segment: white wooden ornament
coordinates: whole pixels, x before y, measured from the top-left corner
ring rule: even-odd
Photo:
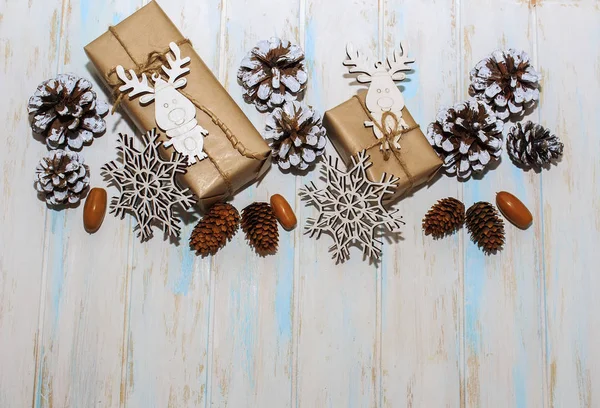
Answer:
[[[346,48],[348,59],[342,63],[349,68],[349,73],[359,73],[356,80],[360,83],[370,83],[366,99],[366,106],[372,117],[379,123],[375,124],[371,121],[365,121],[365,127],[373,127],[374,134],[380,140],[384,135],[379,127],[393,131],[398,127],[407,130],[408,126],[402,118],[402,110],[405,106],[403,95],[394,82],[404,80],[407,75],[401,71],[410,71],[411,69],[407,64],[414,63],[415,59],[409,59],[405,54],[403,46],[400,42],[400,48],[394,51],[391,57],[387,58],[385,62],[379,60],[372,64],[355,49],[352,44],[348,43]],[[392,146],[398,151],[401,147],[399,143],[400,135],[395,135]],[[386,121],[382,124],[382,118],[385,112],[392,112],[398,120],[388,114]],[[387,142],[380,146],[380,149],[391,149]]]
[[[196,108],[190,100],[177,90],[187,84],[187,78],[179,78],[191,70],[184,66],[190,62],[190,57],[181,58],[181,51],[176,43],[171,42],[169,46],[173,56],[167,53],[167,59],[170,67],[161,66],[167,77],[167,81],[160,75],[156,73],[152,75],[153,87],[149,84],[146,74],[142,74],[140,80],[134,70],[129,70],[129,78],[122,66],[116,66],[117,76],[125,83],[118,89],[122,92],[128,92],[131,98],[141,95],[139,104],[146,105],[155,100],[155,118],[157,126],[171,139],[164,143],[165,147],[173,146],[175,150],[187,158],[187,166],[191,165],[207,157],[203,149],[203,138],[209,132],[197,123],[196,116]]]
[[[308,218],[305,233],[311,236],[316,235],[318,239],[323,232],[332,236],[334,243],[330,248],[336,263],[343,262],[350,258],[349,247],[356,244],[363,247],[363,255],[371,259],[379,259],[381,252],[380,245],[383,243],[375,238],[380,227],[385,227],[391,232],[396,231],[404,223],[397,210],[389,211],[383,206],[383,200],[385,196],[394,192],[398,178],[382,174],[380,182],[373,182],[368,179],[366,171],[372,164],[365,150],[364,150],[352,157],[352,166],[349,171],[345,172],[338,169],[338,160],[331,157],[324,161],[321,170],[325,178],[326,183],[324,187],[318,189],[312,182],[300,189],[299,194],[301,198],[316,207],[319,213],[317,218]]]
[[[180,233],[180,221],[174,214],[175,207],[179,205],[187,210],[196,202],[189,189],[183,189],[176,183],[176,175],[186,173],[185,157],[174,152],[169,160],[163,160],[157,149],[163,143],[158,140],[159,135],[154,128],[143,136],[144,148],[140,151],[134,147],[134,138],[123,134],[119,134],[120,145],[117,149],[122,156],[123,167],[120,167],[116,161],[109,162],[102,167],[102,174],[110,181],[116,184],[120,192],[120,196],[112,198],[110,205],[110,212],[123,218],[126,213],[132,213],[138,222],[135,228],[142,242],[150,239],[153,235],[151,226],[156,224],[161,225],[165,235],[178,237]]]

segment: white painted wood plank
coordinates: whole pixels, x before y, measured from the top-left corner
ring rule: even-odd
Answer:
[[[545,280],[544,286],[546,293],[547,345],[548,407],[593,407],[599,404],[598,394],[600,381],[600,351],[597,346],[600,330],[596,312],[600,307],[600,280],[597,273],[600,263],[599,245],[600,241],[600,197],[598,186],[600,140],[598,136],[600,121],[597,111],[600,101],[600,49],[597,42],[600,37],[600,5],[597,1],[555,2],[538,1],[538,57],[543,76],[542,102],[539,114],[541,124],[553,130],[565,142],[564,156],[560,164],[541,174],[543,195]]]
[[[336,266],[328,250],[333,240],[325,234],[319,240],[302,235],[299,245],[298,261],[299,265],[297,280],[298,317],[297,328],[297,388],[294,401],[298,407],[351,406],[378,406],[380,362],[377,322],[377,268],[362,260],[362,252],[352,247],[350,260]],[[366,54],[378,55],[378,5],[376,1],[355,0],[351,1],[334,0],[325,2],[308,0],[306,6],[305,48],[309,64],[309,87],[306,101],[322,113],[342,103],[356,93],[359,88],[342,63],[346,58],[345,49],[347,41],[351,41]],[[298,217],[302,234],[307,217],[316,217],[316,211],[312,206],[308,207],[297,198]],[[299,181],[299,187],[311,182],[322,183],[318,169]],[[337,157],[335,150],[329,144],[327,152]]]
[[[130,226],[108,214],[102,227],[96,234],[90,235],[84,231],[82,222],[83,204],[75,209],[49,212],[50,222],[47,238],[48,257],[46,285],[43,289],[44,314],[41,318],[39,355],[37,363],[40,375],[34,397],[35,406],[118,406],[120,398],[121,366],[123,355],[123,322],[128,293],[127,284]],[[62,1],[62,22],[60,29],[58,72],[72,72],[88,78],[93,75],[88,69],[88,60],[82,47],[100,34],[121,15],[131,13],[139,2],[124,2],[101,4],[94,2],[78,2]],[[104,187],[99,168],[115,154],[115,133],[128,128],[117,116],[107,117],[107,132],[81,151],[90,169],[92,187]],[[100,97],[106,99],[108,95],[94,78],[94,85]]]
[[[209,332],[210,282],[211,260],[196,257],[189,247],[188,240],[199,215],[191,213],[186,218],[180,242],[176,245],[162,239],[162,234],[158,233],[151,241],[142,244],[135,240],[133,246],[133,264],[128,334],[128,349],[125,380],[126,384],[126,407],[197,407],[206,404],[207,360],[207,348]],[[200,3],[180,1],[160,2],[163,9],[184,35],[190,39],[196,51],[210,68],[215,70],[217,66],[220,19],[220,0]]]
[[[465,390],[466,406],[541,406],[543,402],[543,356],[542,343],[543,321],[540,307],[542,296],[540,287],[541,271],[541,238],[542,224],[539,212],[539,177],[532,173],[526,173],[514,166],[504,150],[502,161],[498,168],[490,171],[481,178],[468,181],[463,185],[463,197],[467,207],[478,201],[487,201],[495,204],[495,193],[504,190],[514,193],[531,209],[534,216],[534,225],[524,232],[506,222],[506,246],[500,254],[486,257],[471,241],[465,228],[463,233],[466,244],[464,279],[465,351],[464,361],[466,373]],[[460,18],[463,53],[462,64],[463,86],[460,93],[466,98],[469,81],[469,70],[481,59],[498,48],[521,48],[534,57],[535,25],[528,2],[517,2],[505,0],[463,0],[461,4]]]
[[[279,252],[261,259],[248,245],[241,229],[232,241],[214,257],[212,322],[210,401],[213,406],[250,407],[287,407],[291,404],[292,372],[292,303],[294,264],[294,233],[289,233],[280,228]],[[261,40],[275,36],[298,42],[298,17],[299,5],[297,1],[277,2],[270,1],[230,0],[224,2],[221,53],[220,80],[260,132],[264,129],[265,116],[242,100],[242,89],[237,80],[237,70],[244,56]],[[294,175],[281,173],[274,165],[262,181],[249,187],[234,198],[233,203],[239,211],[256,201],[268,202],[271,195],[278,193],[289,199],[292,205],[295,194]]]
[[[460,405],[460,372],[462,368],[460,351],[462,318],[462,247],[459,234],[437,241],[423,234],[421,224],[423,216],[436,201],[449,196],[459,198],[461,188],[455,178],[440,176],[433,185],[419,189],[396,205],[404,216],[406,224],[402,231],[402,241],[395,245],[385,247],[382,268],[382,407],[456,407]],[[384,50],[388,56],[402,40],[411,58],[415,58],[414,72],[408,74],[408,80],[401,83],[407,107],[425,132],[429,123],[434,120],[439,106],[448,106],[458,99],[457,84],[458,75],[456,62],[458,54],[455,1],[428,1],[386,1],[384,8]]]
[[[2,216],[0,232],[0,350],[0,380],[0,406],[5,407],[31,405],[34,386],[35,364],[38,339],[38,317],[43,273],[44,239],[46,206],[43,201],[38,200],[33,185],[35,167],[46,150],[45,145],[34,139],[29,124],[27,110],[27,100],[42,80],[54,74],[57,61],[61,9],[59,1],[34,1],[28,2],[0,2],[0,80],[3,96],[0,100],[0,115],[3,125],[3,147],[0,151],[0,170],[3,175],[0,179],[0,212]],[[22,21],[26,21],[38,30],[22,30]]]

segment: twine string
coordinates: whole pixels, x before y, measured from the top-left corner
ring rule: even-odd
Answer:
[[[366,147],[365,151],[377,146],[381,146],[384,160],[388,161],[392,154],[402,169],[409,182],[409,190],[414,186],[414,179],[408,167],[401,156],[401,149],[398,147],[401,139],[404,135],[420,127],[418,124],[406,128],[402,128],[398,116],[393,112],[387,111],[382,114],[381,123],[377,121],[366,106],[365,102],[356,95],[354,97],[358,100],[361,106],[374,126],[381,132],[382,137]],[[388,126],[388,117],[392,122],[392,126]]]

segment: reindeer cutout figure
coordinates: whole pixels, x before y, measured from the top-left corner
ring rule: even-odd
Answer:
[[[141,81],[133,70],[129,70],[129,78],[122,66],[116,66],[117,76],[125,83],[118,89],[122,92],[129,92],[130,99],[140,95],[140,104],[145,105],[155,101],[155,118],[157,126],[171,139],[164,143],[165,147],[173,146],[175,150],[187,158],[188,167],[208,156],[203,151],[203,138],[209,132],[197,123],[196,116],[196,108],[192,102],[177,90],[187,84],[187,78],[179,78],[191,70],[184,66],[190,62],[190,57],[181,58],[181,52],[176,43],[171,42],[169,46],[174,58],[168,53],[167,58],[170,67],[161,66],[169,80],[164,80],[157,72],[152,75],[154,87],[149,85],[146,74],[141,74]]]
[[[405,106],[403,95],[394,82],[404,80],[407,76],[401,71],[408,71],[412,69],[406,64],[413,63],[415,59],[410,59],[405,55],[404,48],[400,43],[400,50],[395,50],[392,56],[387,58],[386,63],[379,60],[370,65],[367,58],[363,58],[358,51],[355,51],[353,45],[349,43],[346,48],[348,59],[342,63],[349,68],[349,73],[361,73],[357,77],[358,83],[371,83],[366,98],[366,106],[377,123],[370,121],[365,121],[365,127],[373,127],[375,136],[380,139],[386,136],[384,132],[389,135],[393,135],[393,148],[399,151],[401,131],[409,128],[402,116],[402,110]],[[380,146],[381,150],[391,150],[390,141],[386,139]]]

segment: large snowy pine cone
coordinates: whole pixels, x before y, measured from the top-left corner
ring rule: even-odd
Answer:
[[[560,142],[559,138],[550,132],[550,130],[538,124],[529,121],[523,124],[519,123],[512,127],[507,136],[507,150],[510,157],[514,162],[522,166],[540,168],[561,157],[563,153],[564,144]]]
[[[59,150],[52,150],[42,159],[36,168],[35,185],[37,191],[43,194],[47,203],[51,205],[74,204],[78,202],[89,186],[89,168],[84,163],[83,157],[74,152]]]
[[[28,111],[32,118],[31,126],[33,131],[44,136],[48,147],[52,149],[60,149],[65,148],[75,150],[80,150],[84,144],[91,143],[94,137],[103,133],[106,129],[106,123],[102,117],[108,113],[108,106],[106,102],[97,99],[97,95],[92,89],[92,83],[86,79],[78,77],[72,74],[60,74],[55,78],[45,81],[39,85],[33,96],[28,101]]]
[[[525,52],[511,49],[506,51],[497,50],[477,64],[470,73],[471,83],[469,91],[471,95],[486,101],[496,113],[499,118],[505,121],[511,117],[518,118],[523,116],[525,109],[531,108],[539,98],[539,82],[542,76],[531,66],[529,57]]]
[[[323,154],[327,142],[326,131],[321,122],[321,118],[317,112],[303,102],[293,101],[287,101],[282,108],[277,108],[267,117],[264,138],[271,141],[270,145],[273,158],[278,164],[281,169],[288,169],[292,166],[304,171],[315,161],[317,157]]]
[[[265,112],[280,106],[287,100],[294,100],[305,90],[308,76],[305,61],[305,55],[303,51],[298,45],[292,44],[288,41],[274,37],[269,40],[260,41],[247,55],[242,61],[238,73],[238,78],[244,89],[243,99],[248,103],[253,103],[259,111]]]
[[[473,98],[447,109],[442,109],[438,114],[436,121],[428,126],[427,139],[444,162],[443,166],[448,174],[455,174],[460,179],[466,179],[474,172],[482,172],[491,161],[500,157],[502,149],[502,138],[503,122],[497,118],[489,106],[482,101]]]

